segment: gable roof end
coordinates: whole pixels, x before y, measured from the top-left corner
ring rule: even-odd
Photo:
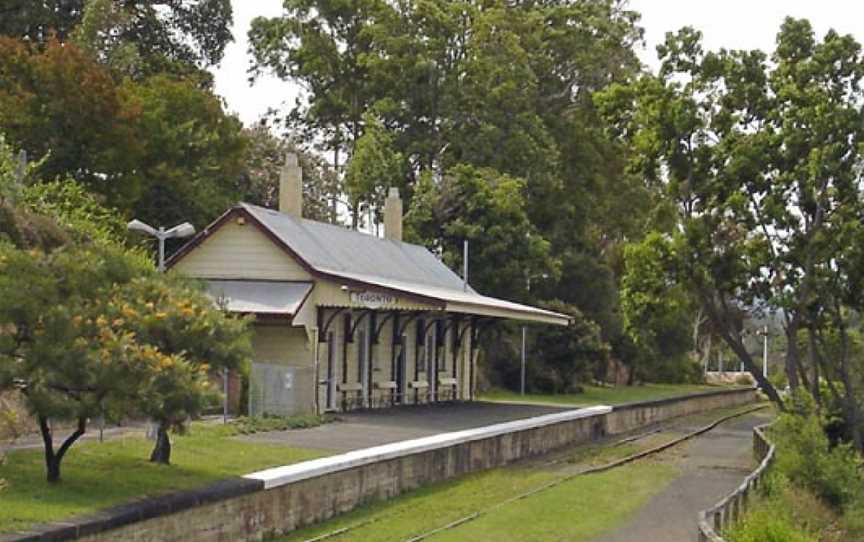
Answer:
[[[242,215],[313,275],[354,285],[388,291],[436,305],[446,311],[563,325],[570,324],[569,316],[538,308],[481,295],[468,285],[467,289],[461,278],[423,246],[380,238],[338,226],[296,217],[258,206],[240,203],[220,217],[172,256],[168,262],[169,269],[233,217]]]

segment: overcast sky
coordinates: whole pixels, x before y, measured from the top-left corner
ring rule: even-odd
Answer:
[[[650,66],[656,66],[655,46],[664,40],[664,34],[690,24],[704,34],[704,45],[707,49],[732,48],[772,50],[776,33],[784,17],[791,16],[810,19],[820,37],[830,28],[854,35],[859,42],[864,42],[864,2],[852,0],[631,0],[631,8],[642,14],[641,26],[645,29],[647,46],[639,52],[643,62]],[[278,16],[281,11],[282,0],[232,0],[234,7],[234,43],[227,48],[224,60],[215,73],[216,91],[227,100],[229,110],[237,113],[246,124],[253,123],[270,108],[278,108],[285,104],[292,104],[297,95],[297,89],[286,83],[270,78],[260,78],[253,87],[248,84],[247,34],[251,20],[257,16]]]

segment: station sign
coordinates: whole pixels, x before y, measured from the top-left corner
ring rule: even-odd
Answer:
[[[351,304],[371,309],[377,309],[383,306],[393,305],[396,304],[397,300],[396,296],[383,293],[366,291],[360,292],[350,292],[350,298]]]

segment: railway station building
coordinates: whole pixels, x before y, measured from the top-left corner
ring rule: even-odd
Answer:
[[[397,190],[391,189],[384,206],[384,238],[334,225],[302,218],[302,172],[295,156],[289,154],[281,173],[278,210],[241,203],[229,209],[170,258],[169,269],[204,281],[211,296],[225,311],[253,315],[253,363],[250,376],[249,409],[252,414],[283,415],[474,399],[479,332],[492,321],[504,319],[555,325],[569,325],[568,316],[479,294],[426,248],[402,241],[402,203]]]

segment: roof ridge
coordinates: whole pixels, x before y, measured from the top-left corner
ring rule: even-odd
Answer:
[[[299,217],[300,223],[310,223],[319,226],[328,227],[343,232],[365,236],[367,238],[376,240],[387,243],[396,243],[421,248],[428,251],[429,250],[426,246],[401,240],[395,240],[382,237],[346,226],[325,222],[304,217]],[[238,205],[245,207],[276,214],[281,217],[296,220],[297,218],[274,209],[241,201]]]

